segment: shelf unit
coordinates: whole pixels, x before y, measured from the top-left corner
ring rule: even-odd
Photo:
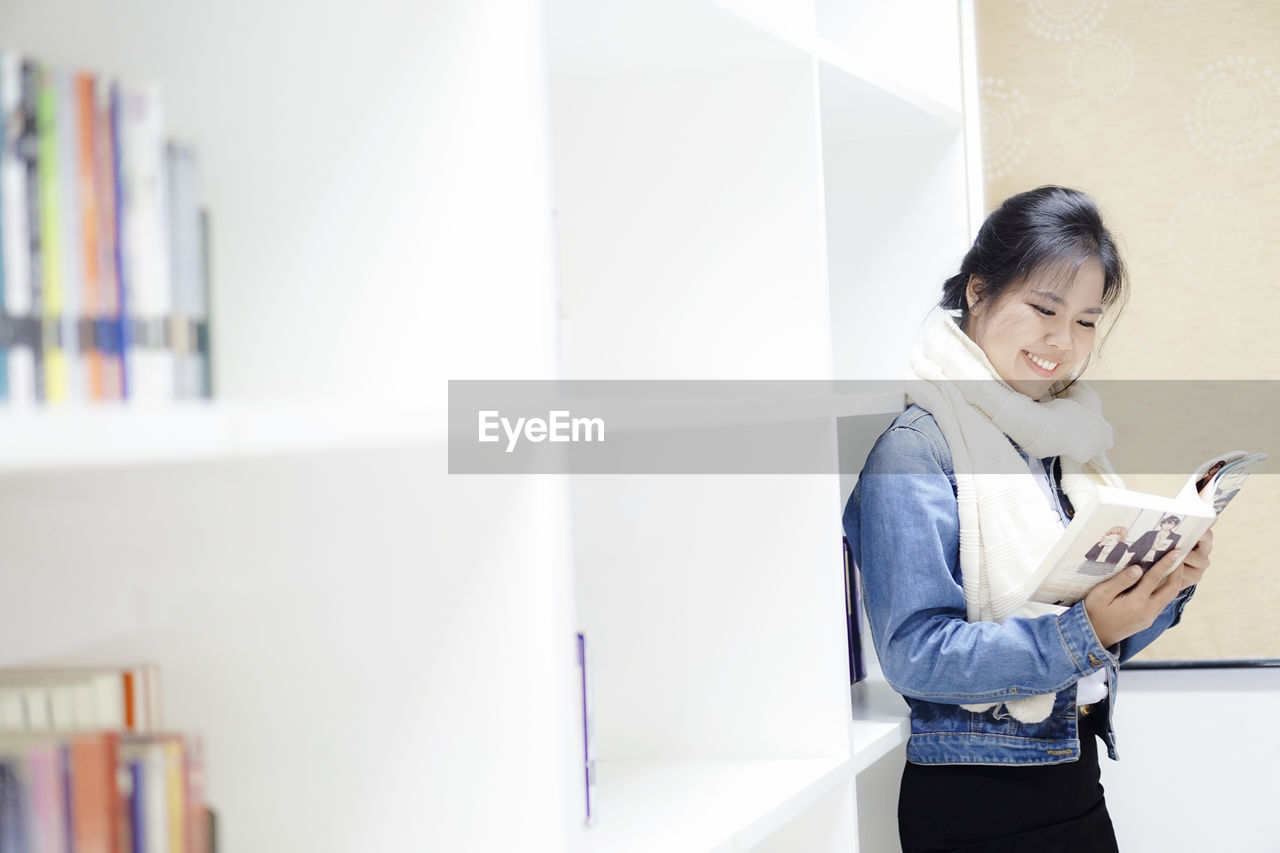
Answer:
[[[854,785],[904,734],[902,719],[847,692],[839,516],[850,486],[847,426],[900,411],[902,391],[786,393],[734,403],[630,408],[625,429],[663,433],[768,422],[800,425],[829,474],[717,476],[471,477],[447,475],[446,379],[840,380],[896,378],[909,335],[967,242],[966,119],[959,88],[960,16],[955,3],[812,0],[453,0],[422,5],[375,0],[358,11],[303,3],[166,4],[160,0],[52,0],[0,8],[7,43],[48,61],[161,80],[173,133],[196,144],[213,221],[215,368],[222,400],[201,406],[0,413],[0,498],[12,590],[0,604],[0,664],[152,660],[164,672],[166,720],[206,736],[209,790],[227,849],[656,850],[850,851],[860,832]],[[581,629],[592,644],[599,758],[598,825],[585,828],[573,635]]]

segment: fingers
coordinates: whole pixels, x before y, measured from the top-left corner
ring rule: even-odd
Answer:
[[[1138,583],[1143,577],[1141,568],[1133,564],[1110,579],[1095,587],[1106,600],[1114,599],[1126,593]]]
[[[1183,562],[1183,566],[1191,570],[1202,572],[1208,567],[1210,560],[1207,552],[1197,548],[1190,551]]]
[[[1176,597],[1179,593],[1188,583],[1185,578],[1186,570],[1185,561],[1179,564],[1157,591],[1158,600],[1160,603],[1161,609]]]
[[[1166,579],[1175,570],[1175,566],[1181,569],[1180,564],[1189,552],[1184,550],[1171,550],[1147,571],[1135,591],[1144,593],[1148,595],[1155,595]]]
[[[1196,554],[1200,554],[1207,557],[1212,550],[1213,546],[1213,530],[1211,526],[1202,536],[1191,551]]]

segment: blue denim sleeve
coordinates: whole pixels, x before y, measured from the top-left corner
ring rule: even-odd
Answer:
[[[1099,668],[1117,664],[1116,658],[1099,643],[1081,602],[1060,614],[1011,618],[1002,623],[968,622],[959,565],[959,524],[956,497],[936,443],[942,439],[907,425],[897,425],[881,436],[870,454],[844,514],[844,526],[863,579],[864,599],[873,641],[887,681],[902,695],[953,704],[996,702],[1027,695],[1059,692]]]

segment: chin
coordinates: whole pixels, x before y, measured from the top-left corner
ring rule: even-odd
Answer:
[[[1010,384],[1013,388],[1021,393],[1034,399],[1039,399],[1047,394],[1054,385],[1053,379],[1049,381],[1037,379],[1039,380],[1021,381]]]

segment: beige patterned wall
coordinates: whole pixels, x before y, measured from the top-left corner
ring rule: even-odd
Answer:
[[[1099,202],[1131,271],[1132,298],[1087,377],[1093,379],[1280,379],[1280,3],[1273,0],[975,0],[981,122],[987,208],[1016,192],[1051,182],[1086,190]],[[1212,573],[1202,585],[1182,627],[1161,639],[1145,656],[1154,659],[1280,658],[1280,475],[1257,476],[1217,525]],[[1173,494],[1184,477],[1130,477],[1130,487]],[[1117,454],[1127,441],[1141,441],[1142,424],[1117,424]],[[1279,441],[1266,449],[1274,455],[1268,470],[1280,471]],[[1213,417],[1210,413],[1187,411],[1187,419]],[[1231,447],[1205,446],[1204,457]]]

